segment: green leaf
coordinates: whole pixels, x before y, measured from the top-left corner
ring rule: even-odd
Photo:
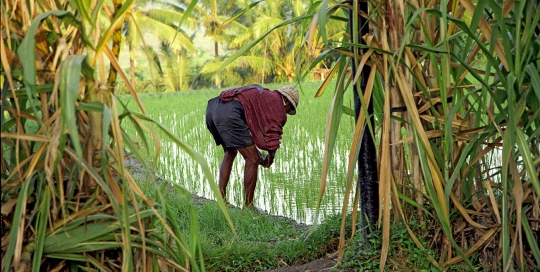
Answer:
[[[534,158],[532,157],[531,150],[525,138],[525,134],[522,130],[518,129],[514,132],[516,132],[516,141],[520,152],[519,153],[523,160],[523,163],[527,171],[534,189],[535,189],[537,196],[540,196],[540,185],[537,168],[534,164]],[[520,184],[516,184],[513,186],[521,186]]]
[[[524,71],[530,76],[531,84],[533,90],[535,95],[539,102],[540,102],[540,77],[539,72],[534,63],[530,63],[525,67]]]
[[[282,22],[273,27],[263,34],[258,38],[254,40],[237,51],[232,55],[222,64],[218,70],[218,71],[222,71],[223,69],[252,48],[268,35],[276,29],[298,21],[309,19],[313,17],[313,15],[304,15],[302,16],[293,18]]]
[[[232,16],[232,17],[228,19],[222,23],[218,30],[218,32],[222,30],[226,27],[232,22],[239,18],[240,16],[244,14],[248,11],[253,7],[257,5],[263,1],[255,1],[257,2],[253,2],[250,4],[248,6]],[[195,2],[197,1],[192,1]]]
[[[49,215],[51,199],[51,193],[50,188],[46,186],[43,192],[43,198],[40,202],[36,223],[35,246],[33,257],[32,271],[39,272],[43,253],[44,238],[45,239]]]
[[[325,139],[323,163],[321,171],[321,177],[319,195],[316,212],[315,220],[317,220],[320,207],[326,186],[327,175],[336,141],[336,137],[343,111],[343,96],[346,89],[344,88],[343,84],[337,84],[334,96],[329,109],[325,135]],[[347,62],[344,57],[341,57],[336,65],[339,65],[339,74],[344,74],[346,69]],[[316,223],[313,224],[315,227]]]
[[[75,8],[82,16],[85,20],[90,22],[91,20],[88,11],[92,10],[90,6],[90,1],[76,0],[72,0],[72,2]],[[98,8],[94,9],[97,10],[101,10]]]
[[[82,159],[82,150],[79,138],[77,119],[77,115],[75,109],[81,77],[81,65],[85,58],[85,55],[74,55],[68,57],[62,64],[60,74],[60,83],[59,87],[60,95],[60,105],[62,110],[61,115],[61,125],[63,132],[67,129],[72,141],[77,156]]]
[[[187,8],[181,18],[178,24],[175,35],[172,40],[171,44],[173,44],[176,39],[177,36],[180,31],[184,21],[189,17],[192,11],[198,2],[198,0],[194,0],[190,2]]]
[[[182,141],[167,128],[163,125],[150,117],[140,113],[132,112],[133,115],[142,120],[150,121],[155,124],[164,132],[166,136],[170,139],[176,144],[194,160],[200,165],[202,169],[205,176],[209,182],[212,190],[215,196],[221,196],[221,194],[217,185],[214,179],[214,176],[206,160],[203,155]],[[237,235],[234,226],[230,217],[227,211],[223,198],[217,197],[217,201],[218,205],[224,214],[229,225],[234,234]]]
[[[17,51],[19,57],[23,68],[23,81],[25,84],[25,88],[30,106],[33,110],[35,116],[38,116],[35,106],[37,103],[35,99],[36,78],[37,74],[36,63],[36,43],[35,36],[42,21],[46,19],[48,16],[52,15],[60,17],[70,13],[66,11],[49,11],[39,15],[33,20],[31,25],[21,43]]]
[[[323,61],[327,58],[332,57],[335,52],[334,50],[326,50],[322,52],[312,61],[311,62],[307,71],[305,72],[304,76],[306,75],[322,61]]]
[[[318,19],[317,23],[319,30],[319,34],[322,38],[324,43],[326,44],[327,40],[326,28],[326,24],[328,19],[327,16],[328,0],[323,0],[321,6],[319,7],[317,20]]]
[[[529,226],[530,223],[527,218],[526,214],[524,210],[522,210],[521,220],[522,222],[523,229],[525,233],[526,238],[530,248],[536,261],[537,265],[540,264],[540,256],[539,241],[537,235],[535,238],[535,235],[531,229],[530,224]]]
[[[200,246],[199,231],[197,214],[194,207],[192,205],[190,208],[190,240],[189,238],[190,244],[191,262],[195,264],[196,262],[197,250]],[[199,272],[200,271],[198,266],[193,266],[195,272]],[[200,261],[203,262],[203,260]]]
[[[96,222],[92,222],[91,219],[98,219],[95,217],[82,218],[66,225],[65,227],[60,228],[54,232],[47,235],[44,242],[44,246],[43,250],[44,254],[60,253],[83,252],[90,249],[86,248],[80,248],[81,245],[92,242],[107,242],[116,241],[117,236],[113,235],[117,230],[121,229],[121,221],[119,218],[105,215],[100,215],[104,218],[110,218],[106,221],[100,220]],[[155,214],[150,210],[139,211],[137,215],[132,208],[123,212],[127,214],[124,221],[131,224],[137,221],[138,217],[142,219],[150,217]]]
[[[21,223],[21,219],[26,215],[22,213],[25,212],[30,184],[34,183],[33,175],[29,175],[23,182],[20,190],[18,196],[17,202],[13,216],[13,221],[11,226],[9,243],[2,259],[2,260],[4,267],[4,272],[10,271],[11,264],[14,254],[15,247],[17,243],[24,243],[18,240],[19,232],[21,229],[20,225]],[[5,265],[4,263],[5,259]]]
[[[305,13],[305,14],[309,14],[313,15],[317,10],[317,9],[322,3],[322,1],[314,1],[309,7]],[[310,21],[309,20],[305,20],[302,25],[302,26],[304,30],[307,29],[310,23]],[[299,13],[298,16],[300,16]]]
[[[434,215],[429,212],[425,207],[419,204],[414,200],[410,197],[400,192],[398,192],[398,194],[399,198],[403,200],[416,208],[421,210],[426,214],[431,217],[435,218]]]
[[[121,27],[122,22],[118,22],[123,18],[126,12],[128,12],[134,0],[127,0],[122,3],[122,7],[116,12],[115,16],[111,22],[109,28],[103,33],[105,33],[105,37],[110,37],[116,28],[117,27]],[[96,56],[100,53],[104,46],[109,42],[108,38],[102,38],[96,48]]]
[[[69,260],[81,262],[86,262],[91,263],[102,271],[109,271],[99,263],[96,263],[94,258],[89,258],[82,255],[69,253],[64,253],[66,254],[48,254],[43,257],[64,260]]]
[[[355,117],[355,114],[354,110],[349,107],[345,106],[343,106],[342,109],[343,114],[350,115],[348,116]]]

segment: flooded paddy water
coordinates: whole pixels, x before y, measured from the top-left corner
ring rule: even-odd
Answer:
[[[313,98],[318,84],[303,86],[297,114],[289,117],[284,130],[281,148],[277,151],[274,163],[269,169],[259,168],[257,187],[255,193],[254,205],[270,214],[288,217],[300,222],[310,224],[315,221],[317,203],[319,198],[321,175],[324,153],[326,122],[333,91],[329,91],[321,98]],[[211,135],[206,128],[204,116],[208,99],[218,95],[221,90],[209,90],[207,91],[194,91],[147,95],[141,95],[141,99],[150,116],[164,125],[186,144],[192,147],[206,158],[217,182],[219,168],[223,155],[222,146],[216,146]],[[216,199],[208,181],[204,176],[202,169],[193,159],[174,143],[168,140],[164,135],[159,135],[162,140],[160,157],[157,162],[156,173],[162,177],[177,183],[194,194],[211,199]],[[339,130],[334,152],[331,160],[325,193],[322,201],[318,219],[341,212],[343,202],[348,153],[352,134],[353,122],[351,117],[344,115]],[[241,206],[243,202],[243,178],[244,160],[240,154],[236,157],[227,191],[227,201],[236,206]],[[130,108],[135,108],[132,100]]]

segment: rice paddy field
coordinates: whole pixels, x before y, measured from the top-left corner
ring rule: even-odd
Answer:
[[[320,191],[321,171],[324,153],[326,122],[334,90],[332,86],[320,98],[313,98],[320,82],[303,83],[300,89],[300,100],[296,116],[289,116],[284,131],[281,148],[277,151],[274,163],[269,169],[259,168],[257,188],[255,194],[254,205],[270,214],[288,217],[303,223],[310,224],[327,216],[338,213],[342,210],[347,160],[354,122],[351,116],[343,115],[329,171],[326,189],[318,216],[316,218],[316,208]],[[205,125],[205,113],[208,100],[216,96],[225,89],[215,89],[156,94],[142,94],[140,98],[150,117],[165,126],[186,144],[194,148],[206,158],[217,182],[219,168],[223,155],[222,146],[216,146]],[[210,199],[215,199],[208,180],[204,178],[201,167],[174,143],[158,133],[161,139],[161,151],[154,170],[160,177],[179,184],[192,193]],[[240,153],[236,158],[227,191],[227,200],[233,205],[241,207],[243,203],[243,177],[244,161]],[[119,98],[132,110],[136,108],[132,98],[125,96]],[[130,135],[136,135],[137,131],[126,122],[122,124]],[[344,101],[348,105],[352,105],[352,92],[348,91]],[[283,85],[266,85],[265,87],[274,90]],[[154,155],[143,152],[149,162]]]

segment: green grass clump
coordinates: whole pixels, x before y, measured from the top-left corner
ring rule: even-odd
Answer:
[[[234,224],[238,236],[235,238],[215,202],[208,202],[197,208],[197,213],[200,226],[200,235],[206,267],[212,271],[258,271],[282,267],[286,264],[290,266],[308,262],[324,256],[330,250],[335,251],[335,246],[328,248],[330,243],[339,236],[339,216],[332,216],[315,228],[308,234],[310,227],[296,222],[287,218],[255,213],[251,211],[232,208],[229,212]]]
[[[172,183],[159,178],[146,174],[144,170],[136,169],[131,169],[131,173],[147,197],[152,198],[164,197],[176,216],[176,224],[187,238],[194,227],[190,219],[191,210],[195,209],[198,223],[198,241],[200,241],[205,267],[208,271],[258,271],[302,264],[323,257],[329,252],[334,252],[337,248],[341,216],[337,215],[328,217],[320,224],[315,227],[300,224],[288,218],[245,210],[230,206],[228,210],[236,231],[236,237],[228,226],[224,216],[215,201],[192,196],[189,192]],[[159,227],[155,231],[163,232]],[[188,240],[188,244],[195,241]]]
[[[398,222],[391,225],[388,259],[385,270],[390,271],[400,271],[406,268],[412,271],[440,271],[441,269],[433,265],[427,256],[431,256],[436,260],[435,252],[427,248],[427,244],[423,242],[424,249],[418,248],[407,232],[407,230],[403,222]],[[360,231],[346,247],[344,257],[340,267],[348,270],[361,271],[375,271],[379,269],[382,240],[382,229],[374,229],[368,236],[369,243],[366,243]],[[415,222],[411,221],[408,225],[416,232],[419,228]]]

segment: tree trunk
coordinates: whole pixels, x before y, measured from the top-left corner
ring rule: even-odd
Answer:
[[[360,206],[364,240],[367,242],[367,236],[375,225],[377,220],[379,211],[378,180],[376,160],[376,149],[373,138],[368,128],[367,121],[374,127],[373,107],[373,99],[370,99],[367,110],[368,114],[366,117],[366,126],[363,132],[362,141],[359,153],[358,162],[358,180],[357,185],[360,191]],[[360,45],[365,43],[362,37],[369,32],[369,25],[368,20],[358,15],[359,33],[359,40]],[[361,110],[361,106],[357,84],[353,85],[354,95],[355,116],[357,120]],[[361,77],[360,88],[362,92],[366,87],[368,78],[372,67],[365,65],[361,73]],[[353,34],[353,11],[349,9],[349,29],[352,40]],[[368,2],[363,2],[358,1],[358,6],[366,15],[368,12]],[[352,75],[356,75],[357,65],[353,60],[352,65]],[[360,55],[364,51],[360,49]],[[355,49],[351,48],[353,54]]]
[[[217,41],[214,42],[215,57],[216,63],[219,59],[219,45]],[[215,79],[215,83],[217,88],[221,88],[221,81],[219,75],[219,73],[218,72]]]

